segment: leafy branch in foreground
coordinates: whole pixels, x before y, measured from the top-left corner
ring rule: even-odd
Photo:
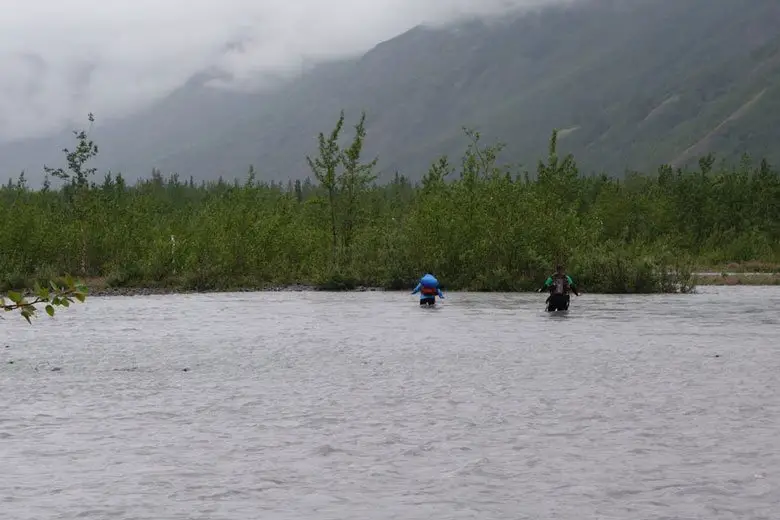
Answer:
[[[28,297],[17,291],[10,291],[5,295],[0,295],[0,308],[5,312],[19,311],[22,317],[31,323],[31,317],[35,316],[37,311],[36,305],[45,303],[45,312],[52,318],[55,313],[55,307],[69,307],[74,300],[84,303],[88,291],[85,285],[75,282],[69,275],[65,280],[65,285],[58,285],[53,281],[49,281],[49,287],[42,287],[36,282],[32,295]]]

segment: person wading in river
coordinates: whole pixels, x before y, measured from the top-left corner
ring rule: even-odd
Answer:
[[[444,298],[439,285],[439,282],[432,273],[426,273],[421,279],[411,294],[415,294],[420,293],[420,306],[432,306],[436,304],[436,297]]]
[[[538,292],[547,290],[551,293],[546,302],[548,312],[559,310],[567,310],[570,302],[570,291],[579,296],[577,288],[571,277],[566,274],[562,265],[557,265],[555,273],[548,277]]]

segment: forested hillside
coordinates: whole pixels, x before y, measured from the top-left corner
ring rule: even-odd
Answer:
[[[575,154],[583,172],[601,171],[620,176],[627,168],[648,171],[663,163],[692,164],[709,151],[736,164],[743,151],[779,163],[780,77],[780,3],[775,0],[585,0],[566,7],[555,7],[494,22],[475,21],[444,29],[418,27],[376,47],[358,59],[322,65],[281,89],[260,94],[229,93],[204,87],[209,76],[198,76],[165,99],[135,116],[97,126],[92,134],[103,143],[99,166],[122,172],[129,179],[148,175],[153,167],[201,179],[242,177],[251,163],[262,180],[302,179],[309,173],[303,156],[312,151],[317,131],[332,124],[342,107],[351,115],[365,109],[369,115],[367,154],[379,156],[380,180],[390,180],[396,170],[412,179],[419,179],[435,156],[458,154],[465,144],[461,126],[481,129],[487,139],[507,142],[503,158],[532,167],[544,154],[551,129],[560,129],[560,147]],[[23,166],[29,179],[38,182],[42,163],[55,161],[68,136],[0,148],[0,163],[13,178]]]

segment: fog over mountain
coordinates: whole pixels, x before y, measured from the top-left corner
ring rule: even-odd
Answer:
[[[132,177],[147,176],[153,167],[201,179],[242,177],[251,163],[265,179],[283,180],[308,176],[305,155],[316,152],[316,132],[330,130],[343,108],[351,125],[367,110],[368,154],[379,156],[383,179],[397,170],[417,179],[439,154],[459,155],[465,145],[461,125],[480,128],[488,139],[508,142],[504,158],[533,167],[554,128],[561,129],[561,147],[574,153],[584,170],[621,174],[627,168],[654,168],[662,162],[683,165],[712,150],[729,161],[746,152],[780,161],[775,145],[780,107],[780,4],[774,0],[712,0],[440,1],[312,2],[170,0],[165,3],[73,0],[66,9],[53,2],[13,0],[0,24],[0,63],[6,72],[0,79],[0,178],[16,177],[23,168],[29,180],[40,181],[43,163],[62,165],[61,147],[74,145],[69,129],[85,127],[87,112],[95,112],[97,123],[90,133],[102,148],[97,165]]]
[[[90,110],[107,119],[125,115],[175,90],[195,74],[208,70],[226,75],[220,84],[248,88],[297,73],[308,64],[354,55],[422,23],[443,24],[471,15],[491,15],[521,8],[554,3],[550,0],[376,0],[365,2],[349,0],[297,0],[293,2],[278,0],[163,0],[70,0],[64,3],[53,0],[6,0],[0,22],[0,139],[5,140],[40,136],[76,122],[81,123]]]

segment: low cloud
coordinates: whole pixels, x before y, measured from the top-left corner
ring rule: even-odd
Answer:
[[[436,25],[471,16],[494,15],[521,8],[535,7],[557,1],[553,0],[324,0],[90,0],[6,0],[0,22],[0,140],[34,137],[82,122],[87,112],[95,112],[99,119],[120,117],[177,88],[199,70],[222,70],[238,83],[250,82],[266,76],[288,75],[300,71],[304,64],[353,55],[421,23]]]

